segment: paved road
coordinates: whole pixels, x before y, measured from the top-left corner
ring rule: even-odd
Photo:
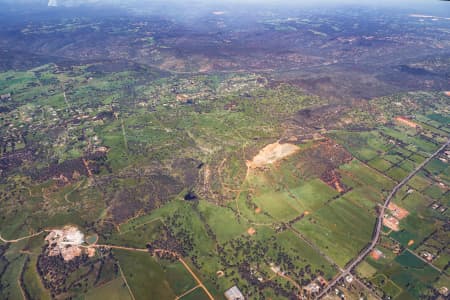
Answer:
[[[397,185],[394,188],[388,196],[380,210],[374,230],[373,237],[371,242],[369,246],[364,249],[352,262],[347,265],[343,272],[329,283],[327,287],[321,291],[321,293],[315,299],[320,299],[330,291],[336,283],[342,279],[354,269],[375,247],[379,239],[381,232],[385,211],[397,191],[401,188],[429,162],[448,146],[450,145],[450,139],[422,163],[406,177]]]

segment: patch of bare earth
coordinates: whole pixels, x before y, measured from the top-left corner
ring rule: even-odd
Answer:
[[[418,128],[419,126],[418,124],[405,117],[399,116],[395,118],[396,121],[401,124],[410,127],[414,128]]]
[[[83,247],[82,245],[84,242],[84,235],[77,227],[71,226],[66,226],[61,229],[52,229],[45,239],[48,243],[48,256],[57,256],[61,255],[65,262],[70,261],[86,252],[90,258],[95,254],[95,248],[91,247]]]
[[[247,166],[254,169],[263,167],[267,165],[275,163],[283,159],[300,151],[299,147],[293,144],[276,142],[266,146],[262,149],[260,151],[251,161],[247,161]]]

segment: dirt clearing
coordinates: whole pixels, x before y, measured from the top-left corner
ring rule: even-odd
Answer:
[[[409,215],[409,211],[393,203],[389,203],[388,208],[394,217],[395,217],[400,220],[401,220],[405,218]]]
[[[95,255],[95,248],[91,247],[86,247],[82,245],[85,243],[84,239],[84,235],[77,227],[73,226],[66,226],[61,229],[52,229],[45,239],[48,243],[48,256],[57,256],[61,255],[66,262],[71,260],[81,255],[86,252],[90,258]]]
[[[269,164],[272,164],[298,152],[300,149],[299,147],[293,144],[286,143],[282,144],[275,142],[277,143],[270,144],[264,147],[251,161],[247,161],[247,166],[250,168],[258,168],[263,167]]]
[[[399,116],[394,119],[399,123],[403,125],[405,125],[412,128],[418,128],[419,126],[418,124],[409,119],[404,117]]]

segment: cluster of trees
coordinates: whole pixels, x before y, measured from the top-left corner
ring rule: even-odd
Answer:
[[[93,259],[84,254],[69,261],[64,261],[61,256],[48,256],[48,250],[46,250],[38,257],[37,266],[37,271],[43,282],[46,289],[50,290],[53,297],[60,294],[69,295],[72,293],[77,293],[81,290],[86,292],[94,285],[100,283],[103,275],[103,270],[106,264],[114,264],[113,269],[116,275],[118,272],[118,268],[111,253],[102,253],[102,257]]]
[[[241,277],[248,283],[249,289],[246,291],[244,286],[240,286],[248,295],[252,294],[262,296],[262,290],[266,288],[272,288],[276,294],[284,297],[288,299],[293,298],[295,299],[298,295],[298,290],[290,284],[284,286],[276,282],[264,280],[271,276],[269,274],[265,274],[263,270],[260,266],[268,266],[272,263],[280,267],[281,270],[286,272],[291,277],[299,281],[300,285],[305,286],[318,276],[323,276],[324,272],[320,269],[314,270],[310,264],[307,264],[303,267],[299,268],[295,263],[303,259],[298,255],[294,256],[288,254],[282,246],[278,245],[275,236],[263,241],[258,241],[245,236],[225,243],[217,247],[221,263],[227,269],[237,269]],[[229,274],[225,273],[230,276],[234,276],[234,270]],[[262,281],[257,278],[262,277]]]
[[[183,216],[179,213],[176,213],[167,217],[164,221],[165,224],[167,224],[166,229],[169,238],[173,239],[172,243],[174,243],[176,248],[172,248],[170,249],[184,256],[190,255],[189,253],[193,252],[196,247],[194,240],[193,233],[184,227],[184,224],[182,220]],[[195,261],[192,255],[193,261]]]
[[[9,261],[3,256],[5,252],[8,248],[8,244],[1,244],[0,247],[0,279],[1,279],[7,268],[9,264]],[[5,289],[6,291],[6,288],[3,284],[2,280],[0,280],[0,291],[1,291]],[[0,294],[1,296],[1,292]]]

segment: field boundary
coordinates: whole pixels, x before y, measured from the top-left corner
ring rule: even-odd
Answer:
[[[121,267],[119,261],[117,261],[117,264],[123,280],[127,287],[131,297],[132,297],[133,300],[136,300],[128,283]]]

